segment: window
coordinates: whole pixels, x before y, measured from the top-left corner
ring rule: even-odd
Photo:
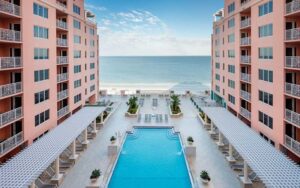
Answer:
[[[90,80],[94,80],[95,78],[95,74],[91,74],[93,75],[90,75]]]
[[[79,95],[74,96],[74,103],[76,103],[80,101],[81,101],[81,94],[77,94]]]
[[[262,91],[259,90],[259,100],[263,102],[272,106],[273,104],[273,95],[266,92]]]
[[[74,50],[74,58],[81,58],[81,51],[79,50]]]
[[[259,29],[259,35],[260,39],[262,37],[272,36],[273,34],[273,24],[268,24],[266,25],[260,26]]]
[[[215,33],[216,35],[220,33],[220,28],[218,27],[215,28]]]
[[[95,29],[94,28],[90,28],[89,30],[91,35],[95,35]]]
[[[34,94],[35,100],[35,104],[36,104],[40,103],[49,99],[49,89],[47,90],[43,90],[45,91],[38,92]]]
[[[228,79],[228,85],[229,87],[234,89],[235,87],[235,81]]]
[[[229,102],[232,102],[230,103],[235,104],[235,97],[229,94],[228,93],[228,98]]]
[[[48,39],[49,33],[48,28],[38,26],[34,26],[34,37],[37,38],[41,38]]]
[[[46,18],[48,18],[48,8],[42,6],[36,3],[33,4],[33,9],[34,15],[36,15]]]
[[[90,63],[90,69],[94,69],[95,67],[95,63]]]
[[[49,109],[35,116],[35,126],[37,126],[43,123],[49,119],[50,115],[50,111]]]
[[[74,4],[73,5],[73,12],[79,15],[80,15],[80,7]]]
[[[235,51],[233,50],[228,50],[228,58],[235,58]]]
[[[46,70],[40,70],[34,71],[34,78],[35,82],[43,81],[44,80],[48,80],[49,78],[49,69],[44,69]]]
[[[34,59],[37,60],[49,59],[49,49],[45,48],[34,48]]]
[[[74,83],[74,88],[77,88],[81,86],[81,79],[77,80],[75,80]]]
[[[228,28],[231,28],[235,26],[235,19],[233,17],[232,19],[228,20]]]
[[[271,47],[268,47],[264,48],[259,48],[259,59],[273,59],[273,48]]]
[[[233,65],[228,65],[228,72],[233,73],[235,73],[235,66]]]
[[[74,19],[73,22],[73,27],[80,30],[81,28],[81,22],[77,20]]]
[[[215,78],[216,80],[220,80],[220,75],[219,74],[215,74]]]
[[[78,73],[81,72],[81,65],[75,65],[74,68],[74,73]]]
[[[229,14],[235,11],[235,3],[234,2],[228,5],[228,14]]]
[[[262,133],[260,131],[260,136],[263,138],[273,146],[275,146],[275,142],[274,141],[270,139]]]
[[[273,118],[264,113],[260,111],[259,112],[259,121],[270,128],[273,129]]]
[[[232,43],[235,42],[235,34],[233,33],[229,35],[228,36],[228,43]]]
[[[269,70],[259,69],[259,80],[261,80],[269,82],[273,82],[273,71]]]
[[[90,86],[90,92],[93,92],[95,89],[95,85],[91,85],[93,86]]]
[[[75,35],[74,36],[74,43],[79,44],[81,44],[81,36]]]
[[[90,52],[90,56],[91,58],[95,57],[95,52],[93,51]]]
[[[90,40],[90,46],[95,46],[95,41],[94,40]]]
[[[259,16],[262,16],[273,12],[273,0],[270,0],[270,1],[259,6]]]
[[[217,84],[215,87],[215,90],[218,92],[220,92],[220,88]]]
[[[216,62],[215,65],[215,67],[216,69],[220,69],[220,63]]]
[[[215,51],[215,57],[220,57],[220,55],[219,51]]]

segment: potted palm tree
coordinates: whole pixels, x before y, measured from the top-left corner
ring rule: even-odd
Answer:
[[[180,107],[180,102],[181,102],[178,95],[173,95],[169,98],[171,98],[170,107],[172,114],[176,115],[181,113],[181,111],[179,105]]]
[[[201,170],[200,177],[201,179],[204,184],[206,184],[210,182],[210,180],[211,180],[209,175],[207,171],[203,170],[202,172]]]
[[[131,96],[126,104],[128,105],[128,109],[127,113],[131,115],[134,114],[136,114],[138,110],[138,103],[137,105],[138,98],[136,96],[132,96],[132,98]]]
[[[187,139],[188,144],[191,145],[192,145],[194,141],[193,137],[189,136]]]
[[[115,136],[111,136],[110,140],[112,145],[113,144],[114,144],[116,140],[116,137]]]
[[[90,176],[90,179],[92,183],[95,183],[101,175],[101,173],[100,169],[96,169],[94,170],[93,170]]]

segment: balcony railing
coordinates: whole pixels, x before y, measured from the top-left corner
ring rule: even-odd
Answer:
[[[56,4],[60,7],[66,9],[67,8],[66,4],[63,3],[59,1],[56,1]]]
[[[23,132],[21,132],[17,134],[0,143],[0,155],[4,154],[5,153],[19,144],[22,143],[23,139]]]
[[[286,14],[288,14],[299,11],[300,9],[300,0],[294,0],[291,2],[286,4]]]
[[[63,74],[58,74],[57,77],[57,82],[60,82],[68,80],[68,73],[61,73]]]
[[[250,74],[242,73],[241,74],[241,80],[247,82],[251,82],[251,75]]]
[[[19,31],[12,30],[0,28],[0,40],[8,41],[12,41],[19,42],[21,41],[21,32]]]
[[[249,92],[242,90],[240,92],[242,98],[249,101],[251,100],[251,94]]]
[[[285,83],[285,92],[288,94],[298,97],[300,97],[300,85],[295,84],[291,83]]]
[[[58,118],[64,117],[62,116],[66,115],[69,111],[69,108],[70,107],[66,106],[64,107],[57,111],[59,112],[57,112]]]
[[[16,94],[22,92],[22,83],[20,82],[15,82],[17,83],[12,83],[4,85],[0,85],[0,98]]]
[[[57,20],[57,26],[58,28],[67,29],[67,23],[63,21],[59,20]]]
[[[300,126],[300,114],[298,114],[298,113],[288,109],[286,109],[285,112],[285,116],[286,120],[295,124],[299,126]]]
[[[0,70],[9,69],[22,67],[22,61],[21,57],[0,57]]]
[[[285,67],[290,68],[300,68],[300,56],[286,56]]]
[[[295,28],[287,30],[286,31],[285,38],[287,41],[290,40],[299,40],[300,38],[300,28]]]
[[[60,46],[66,47],[68,44],[67,43],[67,39],[57,38],[57,45]]]
[[[250,64],[251,62],[251,56],[241,56],[241,62],[245,64]]]
[[[21,11],[20,6],[14,4],[3,0],[0,0],[0,11],[10,14],[14,15],[19,16],[21,15]]]
[[[286,135],[285,136],[285,145],[299,155],[300,155],[300,142],[297,141],[290,137]]]
[[[67,97],[68,97],[68,90],[65,90],[58,92],[57,96],[58,100],[61,100]]]
[[[244,117],[248,119],[251,119],[251,112],[246,109],[242,107],[240,109],[240,114]]]
[[[250,2],[252,0],[245,0],[241,2],[241,6],[244,6]]]
[[[251,20],[252,19],[248,18],[241,21],[241,28],[245,28],[251,26]]]
[[[57,59],[57,64],[59,65],[64,64],[68,64],[68,56],[58,56]]]
[[[251,38],[249,37],[243,37],[245,38],[241,38],[241,42],[239,43],[243,46],[246,46],[251,44]]]
[[[10,111],[0,114],[0,127],[9,123],[11,123],[16,120],[22,117],[23,115],[22,107],[20,107],[15,109],[14,109]]]

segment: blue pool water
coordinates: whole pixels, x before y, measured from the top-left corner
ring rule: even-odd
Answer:
[[[134,134],[128,134],[111,178],[109,184],[108,188],[188,188],[192,187],[184,156],[178,135],[172,134],[171,129],[136,129]]]

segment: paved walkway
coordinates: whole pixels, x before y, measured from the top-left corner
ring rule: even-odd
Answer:
[[[190,101],[190,99],[182,97],[181,100],[181,105],[184,116],[178,119],[173,119],[169,118],[169,125],[174,125],[181,133],[185,143],[185,141],[188,136],[193,136],[195,141],[194,143],[197,147],[197,155],[195,159],[189,159],[190,167],[194,177],[199,177],[200,171],[203,170],[207,170],[212,178],[212,182],[210,183],[210,187],[219,188],[239,188],[240,186],[239,182],[235,175],[231,170],[227,162],[207,133],[196,116],[197,112]],[[119,131],[123,133],[130,125],[143,124],[144,120],[144,115],[141,122],[138,124],[135,118],[126,118],[124,115],[127,109],[126,103],[127,99],[126,97],[118,97],[114,96],[111,100],[122,102],[119,107],[100,131],[95,139],[90,144],[87,149],[80,157],[74,166],[65,178],[62,185],[59,187],[66,188],[81,188],[86,186],[90,182],[89,177],[92,170],[98,168],[106,175],[108,173],[107,168],[111,165],[113,161],[107,154],[107,147],[110,143],[109,138],[117,132]],[[145,97],[144,105],[139,112],[142,114],[169,114],[166,99],[155,96],[158,100],[158,108],[152,108],[152,97]],[[156,124],[154,117],[152,120],[152,124]]]

